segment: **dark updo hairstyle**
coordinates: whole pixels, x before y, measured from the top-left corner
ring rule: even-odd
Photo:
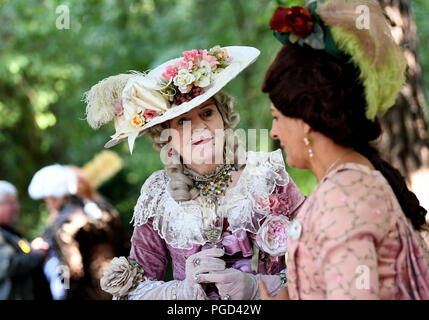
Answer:
[[[366,101],[363,86],[359,80],[359,70],[345,59],[338,59],[321,50],[315,50],[309,47],[286,43],[278,53],[275,59],[267,71],[262,91],[268,94],[275,107],[284,115],[288,117],[301,119],[311,126],[313,130],[317,131],[330,138],[339,145],[352,148],[367,158],[377,170],[381,172],[392,188],[406,216],[410,218],[414,228],[418,230],[425,224],[426,210],[420,206],[417,197],[408,189],[404,179],[398,170],[380,158],[378,151],[370,144],[381,135],[382,130],[377,118],[373,121],[367,119],[365,112]]]

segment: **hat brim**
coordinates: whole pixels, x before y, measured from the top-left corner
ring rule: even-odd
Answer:
[[[162,115],[155,118],[142,127],[138,134],[138,137],[144,134],[148,128],[149,128],[164,122],[175,118],[189,111],[205,102],[218,92],[224,87],[240,73],[251,64],[256,61],[257,57],[260,55],[260,51],[256,48],[243,46],[231,46],[222,48],[227,50],[229,55],[232,59],[231,63],[223,70],[217,74],[215,79],[211,85],[207,87],[205,93],[196,97],[190,101],[182,103],[178,106],[174,104]],[[164,63],[148,73],[146,77],[153,79],[160,79],[167,66],[173,65],[183,58],[175,58]],[[107,142],[104,147],[109,148],[114,146],[119,143],[128,139],[128,137],[124,137],[119,139],[113,139]]]

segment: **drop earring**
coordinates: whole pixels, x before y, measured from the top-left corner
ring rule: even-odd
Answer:
[[[309,157],[312,158],[313,158],[314,155],[313,152],[311,144],[311,139],[309,137],[305,137],[304,140],[304,144],[308,147]]]
[[[168,151],[168,157],[170,157],[170,159],[173,155],[173,150],[171,147]]]

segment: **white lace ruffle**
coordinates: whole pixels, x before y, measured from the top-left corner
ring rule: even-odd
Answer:
[[[147,294],[149,293],[153,296],[153,292],[152,290],[161,286],[165,284],[165,282],[163,281],[153,281],[148,280],[141,282],[137,287],[128,294],[128,300],[148,300]],[[161,294],[159,296],[151,297],[155,299],[160,299]]]
[[[219,208],[228,219],[229,226],[228,230],[232,232],[243,230],[256,234],[259,229],[261,220],[269,213],[270,207],[269,196],[274,190],[276,186],[285,186],[290,182],[290,177],[286,171],[281,149],[269,153],[248,151],[246,165],[235,186],[229,190],[221,200]],[[176,202],[171,196],[168,190],[168,186],[170,179],[164,169],[155,172],[147,179],[142,187],[140,196],[134,209],[133,221],[135,227],[145,224],[149,218],[153,218],[153,227],[166,242],[173,247],[186,250],[190,249],[195,245],[203,245],[207,242],[203,230],[201,204],[195,200]]]

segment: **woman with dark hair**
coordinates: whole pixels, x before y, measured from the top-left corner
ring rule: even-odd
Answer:
[[[376,1],[356,1],[332,0],[321,5],[314,2],[308,8],[298,7],[277,9],[271,22],[276,37],[284,43],[266,74],[263,91],[269,94],[273,119],[271,138],[279,140],[287,156],[287,163],[293,167],[312,170],[319,183],[293,221],[289,235],[287,262],[288,274],[288,290],[284,290],[277,298],[292,299],[429,299],[429,284],[428,249],[418,231],[425,227],[425,209],[421,207],[415,195],[408,189],[404,180],[398,171],[382,159],[372,144],[380,137],[381,129],[376,114],[393,105],[404,78],[405,63],[399,48],[391,38],[381,9]],[[356,29],[356,8],[359,4],[369,6],[371,29]],[[262,297],[269,298],[264,285],[260,282]]]

